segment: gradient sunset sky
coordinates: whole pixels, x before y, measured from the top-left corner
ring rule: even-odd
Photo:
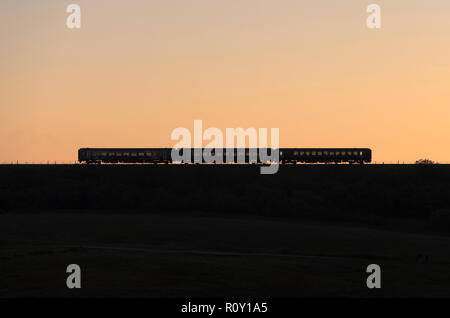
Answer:
[[[374,161],[411,162],[424,157],[441,162],[450,162],[450,1],[446,0],[326,0],[38,0],[1,0],[0,8],[0,163],[16,162],[76,161],[79,147],[171,147],[176,143],[170,139],[171,131],[179,126],[193,129],[193,120],[202,119],[204,127],[280,128],[280,147],[371,147]],[[382,29],[372,31],[366,27],[366,6],[371,3],[380,4],[382,11]],[[82,29],[70,31],[66,26],[66,6],[72,3],[80,4],[82,11]]]

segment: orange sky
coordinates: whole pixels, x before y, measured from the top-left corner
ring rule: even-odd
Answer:
[[[0,5],[0,162],[23,161],[75,161],[78,147],[170,147],[176,143],[170,140],[171,131],[178,126],[193,129],[193,119],[202,119],[204,127],[254,127],[279,128],[281,147],[371,147],[374,161],[412,161],[424,157],[443,162],[450,162],[450,1],[446,0],[398,0],[394,1],[328,0],[141,0],[39,0],[1,0]],[[66,29],[66,5],[77,2],[82,8],[82,30]],[[370,3],[378,3],[382,9],[382,29],[367,30],[365,8]]]

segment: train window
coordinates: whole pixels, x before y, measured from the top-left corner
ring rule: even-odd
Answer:
[[[322,156],[322,152],[318,152],[318,156]]]
[[[348,154],[347,155],[351,156],[352,154],[352,152],[350,151],[346,153]]]
[[[360,156],[364,155],[363,154],[363,152],[360,152]]]
[[[152,153],[150,152],[146,152],[146,156],[151,157],[152,155]],[[182,151],[182,150],[181,149],[181,151]],[[181,153],[181,155],[182,155],[182,154]]]
[[[323,152],[324,156],[328,156],[328,151],[325,151]]]
[[[296,150],[294,153],[294,156],[298,156],[298,152]]]
[[[358,152],[353,152],[354,157],[355,156],[358,156]]]
[[[129,152],[125,152],[124,151],[123,156],[129,156]]]
[[[345,156],[346,154],[346,152],[344,151],[340,153],[342,154],[341,155]]]
[[[300,153],[300,156],[303,156],[304,154],[304,152],[302,150]]]
[[[330,152],[330,156],[334,156],[334,152]]]
[[[111,152],[107,155],[110,156],[115,156],[115,153],[113,152]]]
[[[338,150],[335,154],[337,156],[339,156],[341,154]]]
[[[107,156],[107,153],[106,152],[102,152],[101,155],[102,156]]]
[[[142,152],[138,153],[138,156],[142,156],[146,155]]]
[[[280,152],[281,157],[283,154],[283,152]]]
[[[312,156],[315,156],[316,154],[316,152],[312,152]]]
[[[306,152],[306,155],[309,156],[310,154],[310,152]]]
[[[131,152],[131,156],[136,156],[137,155],[136,152]]]

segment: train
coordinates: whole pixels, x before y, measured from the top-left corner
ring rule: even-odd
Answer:
[[[80,148],[78,152],[78,160],[80,163],[91,164],[112,163],[110,164],[129,163],[137,164],[139,163],[162,164],[184,163],[185,164],[191,163],[202,164],[207,163],[201,154],[206,151],[217,157],[223,156],[222,160],[218,160],[219,163],[231,163],[242,162],[242,158],[246,164],[268,164],[260,155],[261,150],[270,157],[273,151],[278,151],[278,160],[280,164],[315,163],[336,163],[361,164],[370,163],[372,159],[372,151],[368,148],[281,148],[277,149],[265,148],[260,149],[252,148],[222,148],[219,155],[218,149],[192,148],[176,149],[181,155],[187,151],[191,152],[191,161],[183,162],[182,160],[177,162],[172,160],[172,148]]]

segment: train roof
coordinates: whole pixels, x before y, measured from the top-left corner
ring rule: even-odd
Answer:
[[[318,151],[322,150],[323,151],[344,150],[367,151],[371,151],[371,148],[342,147],[339,148],[335,147],[322,147],[320,148],[317,147],[313,148],[277,148],[283,151]],[[165,151],[174,149],[172,148],[81,148],[78,150],[84,150],[107,151],[159,151],[163,150]],[[239,148],[233,147],[235,148],[221,148],[224,149],[259,149],[257,148]],[[207,148],[177,148],[180,149],[209,149]],[[262,147],[262,149],[270,149],[270,147]],[[215,148],[210,148],[213,149]]]

